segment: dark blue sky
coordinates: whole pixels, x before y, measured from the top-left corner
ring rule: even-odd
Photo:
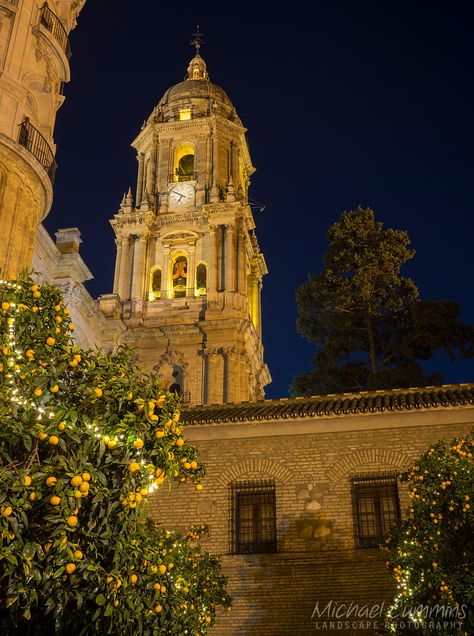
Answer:
[[[45,224],[51,232],[60,227],[79,226],[84,242],[80,251],[96,277],[88,286],[94,296],[111,291],[115,250],[109,219],[116,211],[123,192],[136,181],[136,160],[130,143],[167,87],[182,80],[193,51],[188,44],[197,23],[206,36],[203,50],[211,80],[226,89],[247,129],[255,172],[250,197],[267,205],[264,213],[256,213],[258,237],[270,271],[263,284],[264,345],[273,381],[266,394],[270,397],[285,396],[294,373],[309,369],[313,348],[296,332],[294,292],[309,273],[320,272],[327,228],[346,210],[361,204],[372,207],[385,225],[408,230],[417,255],[404,272],[415,280],[424,298],[459,301],[464,321],[474,323],[473,238],[474,234],[473,139],[473,42],[470,3],[405,2],[393,3],[359,2],[309,3],[279,10],[274,5],[205,3],[105,2],[88,0],[72,38],[72,81],[66,88],[67,100],[59,112],[56,131],[58,168],[54,207]],[[442,358],[436,364],[450,382],[474,380],[474,361],[453,364]]]

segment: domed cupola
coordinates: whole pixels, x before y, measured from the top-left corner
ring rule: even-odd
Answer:
[[[193,43],[196,47],[196,53],[189,63],[185,80],[169,88],[159,102],[148,121],[163,122],[171,122],[184,118],[195,119],[217,115],[241,125],[242,124],[231,101],[223,89],[210,81],[205,61],[200,53],[201,41],[198,33]]]

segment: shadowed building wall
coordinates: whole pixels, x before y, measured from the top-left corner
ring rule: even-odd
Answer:
[[[49,211],[52,203],[52,187],[56,165],[53,134],[57,110],[63,102],[62,87],[70,79],[68,34],[73,27],[85,0],[49,0],[48,4],[36,0],[0,0],[0,237],[0,276],[16,274],[23,268],[30,267],[37,228]]]

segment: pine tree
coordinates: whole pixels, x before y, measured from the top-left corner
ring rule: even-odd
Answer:
[[[435,373],[427,376],[421,363],[435,356],[438,351],[445,350],[453,357],[456,352],[467,357],[474,357],[474,328],[459,322],[459,309],[456,303],[420,300],[418,289],[412,280],[401,275],[401,267],[414,256],[407,232],[383,227],[382,223],[376,220],[373,210],[359,207],[354,211],[344,212],[339,220],[328,231],[329,248],[324,258],[324,269],[321,274],[311,276],[297,291],[298,318],[297,325],[299,332],[316,345],[312,371],[298,375],[293,382],[291,392],[296,395],[414,386],[441,383],[443,376]]]

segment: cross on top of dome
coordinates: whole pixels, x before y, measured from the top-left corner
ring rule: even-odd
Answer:
[[[202,59],[200,52],[201,47],[204,42],[202,39],[203,34],[199,30],[199,26],[197,26],[196,33],[193,34],[193,39],[190,44],[194,46],[196,50],[194,58],[191,61],[187,70],[188,74],[187,79],[192,80],[209,80],[205,61]]]

